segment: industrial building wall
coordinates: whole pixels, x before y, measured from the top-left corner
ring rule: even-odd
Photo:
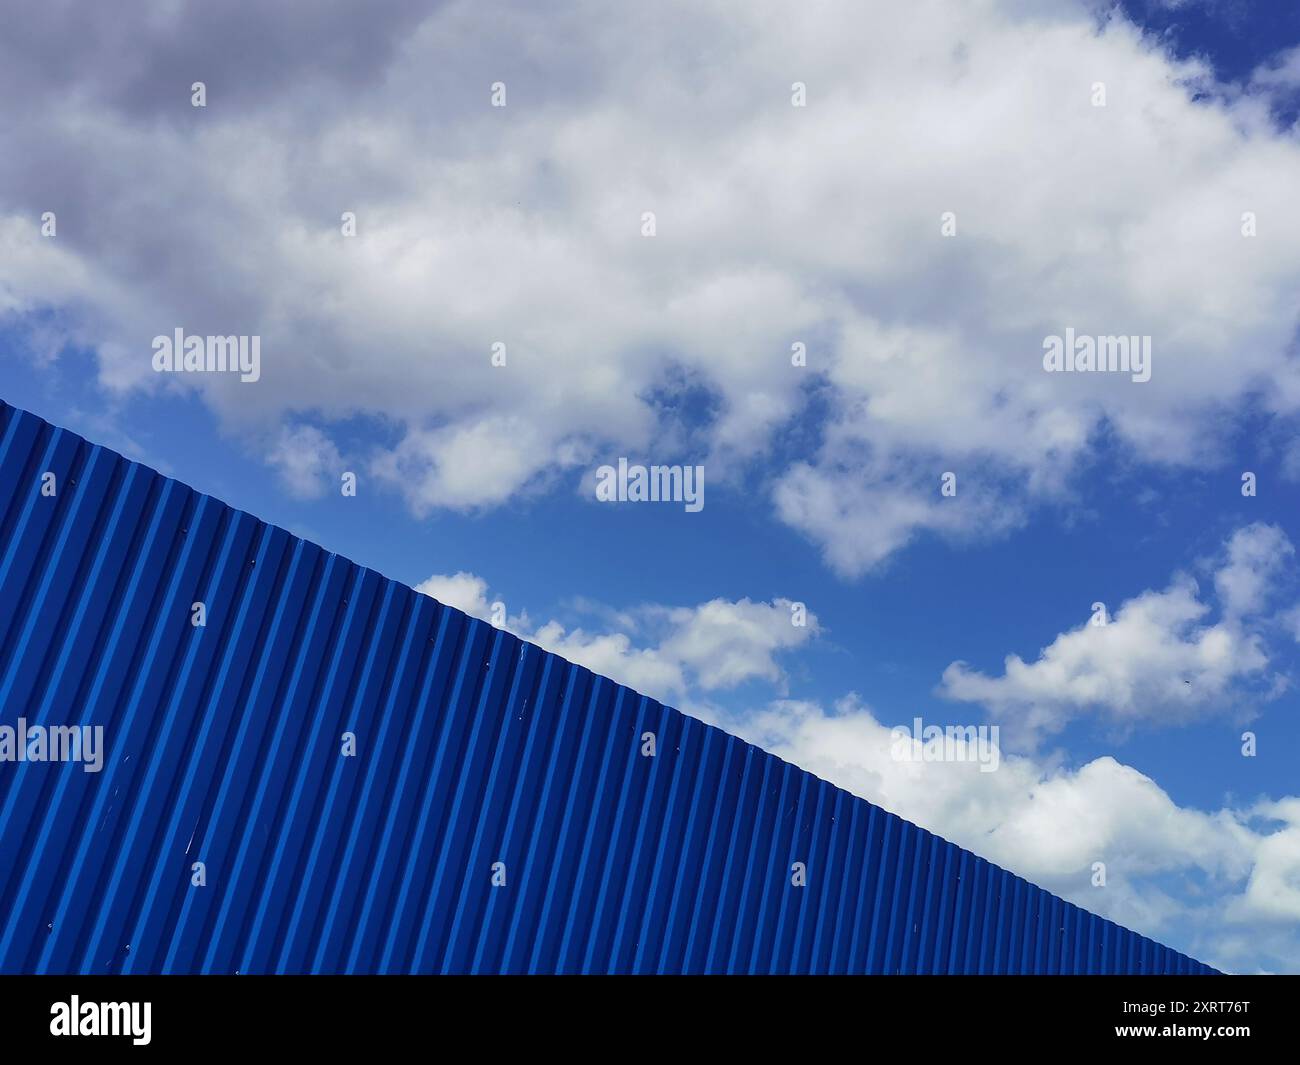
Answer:
[[[0,404],[0,724],[30,738],[51,725],[103,726],[102,767],[24,759],[0,762],[0,972],[327,972],[1202,973],[1209,967],[1076,907],[759,749],[7,405]]]

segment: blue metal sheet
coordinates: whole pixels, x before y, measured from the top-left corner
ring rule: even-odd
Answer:
[[[0,762],[0,972],[316,972],[1207,973],[1209,967],[1082,910],[913,825],[737,739],[14,408],[0,404],[0,725],[102,724],[107,749],[100,773],[70,763]],[[191,625],[192,603],[206,604],[207,626]],[[642,755],[643,733],[655,733],[657,755]],[[806,864],[807,886],[793,884],[793,863]],[[347,732],[356,734],[356,757],[340,753]],[[55,494],[41,494],[44,473],[55,474]],[[194,862],[204,863],[206,884],[192,883]]]

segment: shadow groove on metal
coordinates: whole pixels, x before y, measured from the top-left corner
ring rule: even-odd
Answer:
[[[74,763],[0,762],[0,972],[245,972],[1206,973],[1209,967],[1062,901],[972,854],[745,743],[5,404],[0,404],[0,726],[103,725],[106,746],[100,773]],[[355,734],[356,757],[342,756],[345,732]],[[644,733],[655,733],[656,756],[642,755]],[[806,887],[792,884],[795,862],[806,865]],[[205,606],[206,626],[191,624],[194,603]]]

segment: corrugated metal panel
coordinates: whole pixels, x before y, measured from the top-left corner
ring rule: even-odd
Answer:
[[[11,407],[0,405],[0,724],[103,724],[108,748],[102,771],[36,762],[0,763],[0,970],[7,972],[299,972],[1194,973],[1209,967],[1073,906],[897,817],[730,736]],[[206,604],[207,627],[191,625],[192,603]],[[356,734],[357,756],[341,756],[343,733]],[[642,756],[642,733],[656,734],[657,756]],[[793,863],[807,864],[807,886],[793,886]],[[206,865],[206,886],[191,884],[196,861]],[[55,474],[55,495],[41,494],[43,473]],[[492,884],[496,862],[504,863],[504,886]]]

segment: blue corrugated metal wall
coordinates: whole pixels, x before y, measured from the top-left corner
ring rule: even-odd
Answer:
[[[103,724],[108,752],[99,774],[74,764],[0,763],[0,972],[293,972],[1204,973],[1209,967],[1073,906],[917,827],[745,743],[18,410],[0,403],[0,724]],[[207,627],[191,625],[192,603],[206,604]],[[341,756],[343,733],[356,734],[357,756]],[[642,733],[656,734],[657,756],[642,756]],[[793,863],[806,863],[807,886],[792,885]],[[205,863],[206,885],[192,885],[194,862]],[[41,494],[44,473],[55,474],[54,496]],[[493,864],[504,863],[504,885],[493,886]]]

